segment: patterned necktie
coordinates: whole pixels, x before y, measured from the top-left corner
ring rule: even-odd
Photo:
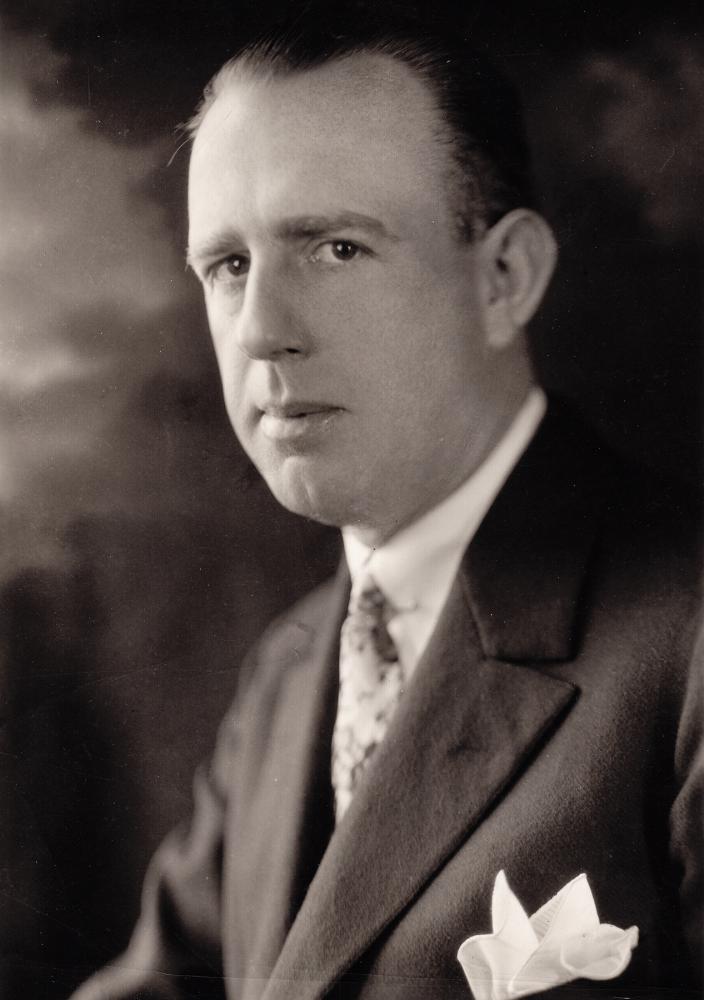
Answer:
[[[358,783],[376,748],[383,738],[391,717],[403,691],[404,675],[394,643],[386,628],[394,611],[372,578],[368,575],[351,599],[347,616],[342,626],[340,644],[340,684],[337,716],[333,735],[332,780],[335,793],[336,818],[339,823],[348,807]]]

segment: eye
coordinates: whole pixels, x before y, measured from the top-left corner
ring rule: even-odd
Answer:
[[[359,245],[349,240],[330,240],[320,245],[314,253],[313,258],[324,263],[343,263],[351,261],[360,255],[363,251]]]
[[[213,266],[209,276],[212,282],[217,283],[231,283],[236,281],[246,275],[249,269],[249,259],[243,255],[233,254]]]

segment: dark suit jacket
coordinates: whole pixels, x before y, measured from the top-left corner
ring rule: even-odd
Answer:
[[[640,928],[640,941],[628,970],[612,983],[577,983],[548,992],[549,998],[624,997],[683,999],[698,996],[704,938],[702,666],[695,668],[700,564],[689,517],[677,498],[623,467],[574,420],[552,409],[471,543],[429,647],[344,820],[332,834],[329,758],[336,692],[337,638],[350,587],[345,572],[284,615],[262,639],[232,712],[224,722],[212,766],[197,778],[195,819],[162,846],[147,877],[142,916],[128,954],[79,993],[80,999],[223,997],[245,1000],[310,1000],[325,996],[366,1000],[447,1000],[471,996],[455,955],[465,937],[490,930],[490,901],[495,874],[502,868],[529,914],[580,872],[587,872],[602,922]]]

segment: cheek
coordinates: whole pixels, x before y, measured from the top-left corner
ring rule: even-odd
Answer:
[[[228,337],[228,332],[231,328],[232,314],[223,308],[222,304],[206,293],[206,311],[210,333],[218,363],[226,348]]]
[[[425,297],[417,294],[413,284],[385,272],[370,275],[368,271],[363,281],[351,273],[348,281],[338,283],[329,293],[310,296],[307,311],[310,322],[309,328],[316,331],[316,338],[321,348],[332,347],[350,372],[357,372],[373,381],[393,376],[394,372],[405,368],[416,354],[425,349],[428,305]]]
[[[227,390],[228,384],[232,380],[238,361],[238,356],[242,354],[236,349],[236,343],[233,333],[233,318],[232,313],[223,308],[221,304],[215,304],[206,297],[206,309],[210,333],[214,351],[224,388]]]
[[[354,303],[342,303],[346,328],[350,332],[341,349],[345,352],[347,368],[355,373],[355,380],[360,390],[366,385],[370,390],[383,392],[385,406],[392,408],[413,395],[418,403],[418,393],[433,389],[426,380],[437,347],[435,340],[437,311],[432,300],[432,294],[420,294],[414,286],[399,282],[395,284],[384,283],[379,287],[370,284]]]
[[[231,338],[225,335],[222,329],[213,325],[211,320],[211,336],[222,388],[222,396],[230,423],[241,441],[247,437],[245,384],[246,380],[246,359]]]

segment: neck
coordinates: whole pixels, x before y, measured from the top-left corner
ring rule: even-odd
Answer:
[[[485,420],[473,436],[472,447],[457,461],[457,456],[448,456],[446,477],[441,481],[433,479],[434,489],[421,496],[415,505],[407,508],[403,517],[399,517],[398,512],[402,507],[399,498],[394,498],[388,515],[375,518],[374,523],[352,523],[344,527],[369,549],[377,549],[389,541],[393,536],[411,525],[444,500],[480,468],[507,432],[526,401],[529,393],[535,384],[529,374],[520,384],[516,383],[512,392],[503,395],[500,402],[492,411],[491,418]]]

